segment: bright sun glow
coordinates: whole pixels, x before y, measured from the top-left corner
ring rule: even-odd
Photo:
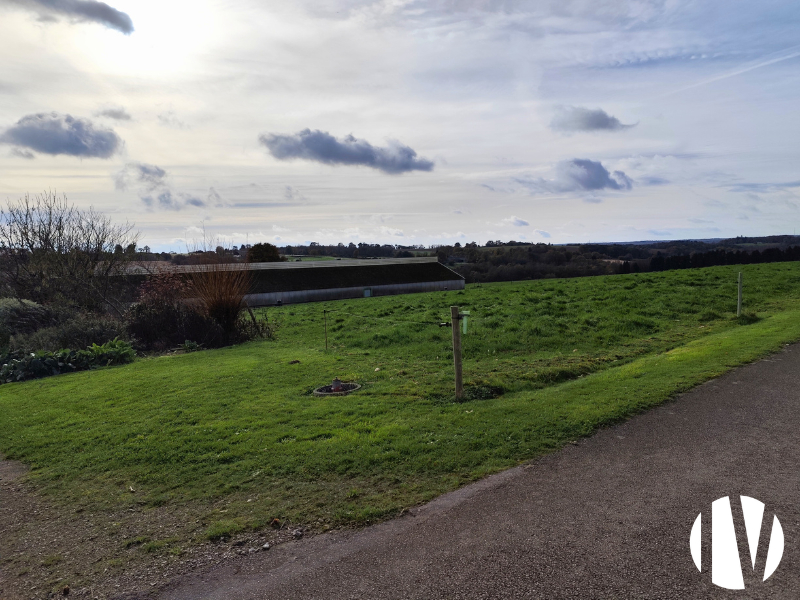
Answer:
[[[130,36],[124,36],[113,30],[96,28],[75,40],[80,50],[105,72],[152,77],[166,77],[195,69],[199,61],[222,37],[224,13],[212,0],[199,0],[189,3],[178,0],[121,0],[114,4],[115,8],[127,13],[133,21],[135,30]]]

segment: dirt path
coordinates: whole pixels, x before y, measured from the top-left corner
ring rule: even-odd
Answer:
[[[442,497],[407,516],[357,532],[322,535],[291,542],[240,561],[181,578],[161,590],[163,600],[237,599],[504,598],[588,599],[593,598],[742,598],[710,584],[710,518],[703,523],[703,574],[694,567],[689,550],[689,531],[698,512],[709,515],[712,501],[730,495],[744,567],[749,567],[738,495],[749,495],[766,503],[765,523],[774,512],[782,522],[786,543],[782,564],[766,583],[745,568],[747,598],[800,598],[800,345],[795,345],[772,357],[734,371],[656,409],[559,452]],[[762,574],[770,530],[763,526],[756,567]]]

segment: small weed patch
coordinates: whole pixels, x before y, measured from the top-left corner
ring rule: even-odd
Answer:
[[[140,546],[150,542],[150,538],[146,536],[138,536],[140,537],[133,538],[125,541],[123,545],[124,548],[127,549],[134,547]]]
[[[51,567],[56,565],[63,560],[62,556],[58,555],[49,555],[42,560],[42,566],[47,567]]]
[[[205,535],[206,538],[211,541],[224,541],[229,539],[234,535],[244,530],[245,526],[237,521],[231,520],[222,520],[214,523],[206,530]]]

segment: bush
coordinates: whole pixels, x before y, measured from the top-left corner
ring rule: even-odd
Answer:
[[[221,327],[211,318],[200,314],[180,302],[173,305],[156,305],[140,302],[131,306],[125,316],[125,328],[133,343],[140,350],[162,351],[182,345],[189,341],[208,347],[217,347],[224,345],[225,335]]]
[[[110,317],[91,314],[79,314],[64,322],[36,330],[31,333],[12,335],[10,341],[10,349],[27,352],[42,351],[54,351],[66,348],[85,348],[94,344],[103,344],[116,338],[127,338],[122,321]]]
[[[204,347],[213,348],[257,338],[268,338],[273,336],[275,325],[256,318],[249,309],[245,314],[244,296],[249,288],[249,272],[241,270],[229,270],[219,265],[204,265],[202,270],[191,274],[189,281],[177,274],[162,274],[151,277],[142,285],[139,302],[131,306],[125,316],[126,330],[135,346],[140,350],[162,351],[172,348]]]
[[[42,352],[34,353],[12,352],[0,357],[0,384],[16,382],[83,370],[97,367],[115,365],[128,363],[134,361],[135,353],[130,345],[124,341],[115,339],[102,345],[94,344],[85,350],[72,350],[66,349],[55,352]]]
[[[49,309],[29,300],[20,300],[13,298],[0,298],[0,329],[4,329],[9,335],[26,334],[34,332],[41,328],[55,325],[59,317]]]

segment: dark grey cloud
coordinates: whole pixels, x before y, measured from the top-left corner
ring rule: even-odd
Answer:
[[[377,147],[364,140],[358,139],[350,135],[340,140],[326,132],[306,129],[298,133],[289,135],[271,134],[262,134],[259,138],[260,143],[264,145],[274,157],[280,160],[305,159],[331,165],[355,165],[371,167],[390,174],[398,174],[415,170],[424,171],[431,171],[435,165],[432,161],[422,158],[417,158],[417,153],[411,148],[398,142],[392,142],[386,147]]]
[[[157,194],[142,196],[141,199],[144,204],[150,208],[157,209],[178,211],[188,207],[205,207],[206,203],[201,199],[189,194],[181,193],[176,193],[171,190],[167,189]]]
[[[611,174],[600,162],[586,159],[573,159],[557,164],[554,179],[532,178],[515,178],[515,181],[534,193],[596,192],[604,190],[631,190],[633,181],[622,171],[615,171]]]
[[[11,0],[12,3],[38,13],[40,21],[55,21],[57,16],[63,16],[78,22],[93,22],[121,32],[128,35],[134,31],[133,23],[129,15],[112,7],[105,3],[94,0]]]
[[[632,181],[623,171],[614,171],[612,175],[599,161],[593,161],[586,159],[573,159],[559,164],[558,170],[560,178],[566,183],[587,191],[593,191],[605,189],[622,190],[628,190],[632,188]]]
[[[615,117],[608,114],[603,109],[590,109],[579,107],[569,106],[562,108],[559,114],[552,120],[550,127],[555,130],[565,132],[594,131],[616,131],[628,129],[633,127],[637,124],[623,124]]]
[[[104,117],[122,121],[128,121],[132,120],[132,116],[122,107],[113,107],[104,109],[103,109],[94,113],[95,116],[100,117]]]
[[[149,192],[166,185],[167,172],[158,166],[145,163],[133,162],[135,163],[129,163],[118,173],[114,176],[116,188],[123,191],[131,187],[135,187]]]
[[[19,120],[16,124],[0,133],[0,142],[41,153],[55,155],[62,154],[81,157],[110,158],[122,144],[120,137],[111,129],[96,128],[91,121],[53,112],[28,115]]]

